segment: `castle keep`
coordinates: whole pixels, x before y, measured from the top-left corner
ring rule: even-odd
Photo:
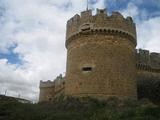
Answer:
[[[67,22],[66,40],[67,56],[67,61],[66,76],[62,78],[62,75],[58,76],[54,81],[40,82],[40,95],[39,100],[40,102],[47,101],[51,100],[63,94],[64,95],[76,97],[84,97],[88,96],[93,97],[100,99],[106,99],[110,97],[127,98],[137,98],[137,82],[142,79],[149,79],[154,77],[160,79],[160,53],[151,53],[146,50],[136,50],[137,41],[135,24],[131,17],[124,18],[119,12],[113,12],[112,15],[108,15],[105,9],[97,9],[96,15],[92,15],[92,11],[88,10],[81,12],[81,16],[77,14],[73,17]]]

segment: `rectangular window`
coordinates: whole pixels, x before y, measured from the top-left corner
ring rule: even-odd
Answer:
[[[83,71],[89,72],[92,71],[92,67],[83,67],[82,70]]]

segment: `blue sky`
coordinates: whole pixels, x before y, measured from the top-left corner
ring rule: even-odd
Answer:
[[[106,5],[109,7],[107,8],[111,10],[118,9],[116,10],[125,9],[127,7],[128,3],[132,2],[133,3],[141,10],[145,10],[150,13],[154,13],[158,11],[159,11],[160,7],[160,0],[108,0],[105,2],[109,5]]]
[[[129,2],[131,2],[135,4],[139,11],[139,16],[138,16],[139,18],[137,19],[141,19],[144,20],[159,16],[160,16],[160,0],[107,0],[105,1],[104,2],[104,3],[108,11],[111,12],[117,10],[115,11],[120,11],[127,8],[127,4],[128,6]],[[13,46],[15,45],[8,47],[7,50],[8,48],[8,53],[1,53],[1,50],[0,53],[0,59],[6,58],[7,59],[9,63],[14,64],[21,64],[23,63],[19,57],[19,54],[14,52],[14,48],[17,48]],[[3,16],[7,15],[5,14],[7,10],[7,5],[1,2],[0,9],[0,16],[2,16],[0,20],[2,25],[4,21]],[[92,4],[96,4],[98,0],[91,0],[89,1],[90,5],[88,6],[92,6]],[[141,17],[144,11],[148,14],[144,17],[143,18]],[[66,7],[69,7],[70,4],[66,4],[65,8]],[[1,39],[3,39],[2,37]]]
[[[66,63],[66,50],[64,45],[65,43],[65,31],[66,21],[74,15],[86,9],[86,0],[22,0],[0,0],[0,55],[0,93],[4,93],[7,88],[8,94],[12,96],[17,96],[17,94],[22,94],[21,96],[28,99],[34,100],[38,100],[38,86],[40,80],[46,80],[50,79],[53,80],[57,75],[61,73],[65,73]],[[141,48],[156,52],[160,52],[160,40],[159,36],[160,20],[160,0],[89,0],[89,8],[95,9],[107,7],[107,9],[110,13],[116,10],[120,11],[124,16],[132,16],[136,23],[137,29],[137,37],[138,43],[137,48]]]
[[[19,54],[14,52],[14,48],[15,49],[17,45],[16,44],[12,46],[11,45],[8,49],[7,47],[8,51],[7,53],[2,53],[4,52],[0,53],[0,59],[4,59],[4,58],[8,60],[8,62],[12,64],[16,64],[21,65],[23,63],[21,59],[20,60],[20,55]]]

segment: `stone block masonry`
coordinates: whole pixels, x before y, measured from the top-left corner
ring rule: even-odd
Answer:
[[[131,17],[124,18],[119,12],[113,12],[110,16],[105,9],[97,9],[97,13],[93,16],[91,10],[83,11],[80,16],[77,14],[67,21],[66,37],[66,41],[65,45],[67,49],[67,61],[66,74],[63,78],[62,75],[58,76],[55,80],[51,81],[44,82],[40,81],[40,93],[39,100],[40,102],[49,101],[53,100],[53,99],[62,95],[77,97],[86,97],[90,96],[99,99],[107,99],[110,97],[116,97],[121,99],[130,98],[137,99],[137,81],[144,79],[160,79],[160,53],[151,53],[146,50],[135,50],[137,43],[136,27]]]
[[[67,52],[67,64],[66,77],[65,94],[69,96],[83,97],[87,96],[94,97],[100,99],[107,99],[112,96],[120,98],[136,98],[137,95],[136,90],[136,72],[137,74],[136,63],[135,49],[136,45],[136,28],[134,23],[131,17],[124,18],[121,14],[117,12],[113,12],[111,16],[108,16],[106,10],[97,9],[97,14],[93,16],[91,10],[85,11],[80,14],[82,16],[76,15],[67,22],[66,44]]]

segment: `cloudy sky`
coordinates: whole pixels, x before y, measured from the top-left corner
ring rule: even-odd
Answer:
[[[0,94],[4,94],[7,89],[7,95],[16,97],[20,94],[22,98],[24,98],[35,101],[38,100],[39,88],[39,80],[52,80],[61,73],[65,74],[66,60],[66,50],[64,45],[65,41],[65,31],[66,21],[75,14],[86,9],[86,0],[0,0]],[[109,13],[115,10],[121,12],[125,16],[132,16],[137,26],[138,40],[138,44],[137,48],[149,49],[151,51],[156,52],[160,52],[160,0],[89,0],[89,8],[93,9],[94,12],[96,8],[103,8],[107,7]]]

